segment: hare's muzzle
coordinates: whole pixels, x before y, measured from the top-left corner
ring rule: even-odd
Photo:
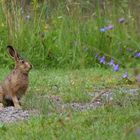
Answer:
[[[24,63],[25,67],[29,70],[28,71],[32,69],[33,66],[31,66],[33,65],[28,62],[26,62]]]

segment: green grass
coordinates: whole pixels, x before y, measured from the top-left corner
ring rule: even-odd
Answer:
[[[89,140],[93,139],[98,140],[98,139],[102,140],[106,140],[110,139],[115,140],[121,139],[122,140],[138,140],[139,136],[136,134],[136,130],[139,126],[140,121],[139,118],[140,113],[138,110],[138,106],[131,106],[131,105],[127,107],[129,108],[115,108],[109,107],[111,108],[104,108],[92,111],[78,112],[65,112],[57,114],[51,114],[53,115],[38,118],[34,118],[30,120],[27,122],[2,127],[0,132],[1,136],[1,139],[6,140],[10,139],[13,140],[19,140],[17,139],[26,140],[30,139],[41,140],[51,139],[68,140],[75,140],[73,139],[82,140]]]
[[[67,102],[85,102],[89,101],[88,95],[87,94],[96,90],[99,88],[102,89],[106,88],[110,88],[118,84],[119,85],[120,84],[124,85],[120,82],[121,78],[121,73],[117,74],[110,70],[97,68],[92,68],[92,69],[85,70],[87,69],[73,70],[64,70],[60,69],[56,70],[39,70],[31,72],[31,77],[33,77],[31,80],[32,85],[31,86],[29,90],[30,94],[41,96],[47,93],[49,95],[60,95],[66,103]]]
[[[134,57],[135,53],[140,51],[139,46],[139,6],[139,1],[132,2],[127,0],[104,0],[103,2],[90,0],[66,0],[32,0],[30,4],[25,8],[23,13],[17,0],[9,1],[9,5],[5,0],[0,1],[0,45],[0,80],[4,79],[13,63],[7,53],[6,46],[9,44],[13,45],[20,53],[24,58],[28,58],[34,66],[34,70],[31,71],[30,76],[30,85],[27,94],[23,99],[22,103],[24,109],[38,109],[41,113],[40,117],[35,117],[26,122],[22,122],[14,124],[6,125],[0,124],[0,140],[23,140],[40,140],[58,140],[71,140],[75,139],[84,140],[109,140],[107,139],[116,140],[137,140],[138,138],[136,131],[140,126],[140,108],[139,97],[133,100],[123,94],[120,94],[120,87],[136,88],[131,68],[139,67],[139,60]],[[92,100],[91,96],[88,94],[100,89],[115,89],[116,96],[113,101],[113,104],[106,104],[102,107],[98,109],[81,112],[76,112],[70,109],[61,109],[51,102],[49,98],[51,96],[61,98],[64,104],[73,102],[80,103],[86,103]],[[106,65],[101,65],[95,56],[98,52],[99,58],[104,55],[106,56],[106,61],[109,62],[112,57],[115,61],[115,64],[120,64],[120,71],[116,74],[112,69],[108,69]],[[122,75],[127,70],[133,82],[120,79]],[[114,25],[114,29],[103,33],[99,29],[109,25]],[[117,20],[123,16],[127,22],[120,24]],[[29,14],[30,18],[26,19]],[[120,105],[116,103],[122,103]]]
[[[94,66],[99,63],[94,59],[97,52],[99,53],[101,58],[102,54],[107,56],[107,61],[110,61],[111,58],[114,58],[116,63],[122,64],[124,67],[130,66],[130,60],[134,67],[138,63],[133,56],[135,52],[139,52],[139,34],[138,30],[139,14],[138,16],[139,11],[135,11],[132,9],[138,9],[137,6],[139,2],[135,2],[134,8],[127,0],[119,1],[121,0],[115,1],[116,0],[110,1],[106,0],[102,4],[98,1],[88,1],[82,0],[70,1],[58,0],[56,1],[44,0],[41,2],[34,0],[31,3],[28,7],[23,13],[20,6],[15,1],[9,1],[9,5],[4,1],[0,1],[0,24],[1,22],[0,29],[1,36],[0,45],[0,64],[3,66],[11,61],[7,58],[5,46],[9,44],[14,46],[20,51],[22,55],[27,57],[34,65],[39,68],[52,67],[63,68],[67,67],[74,68],[79,68],[90,67]],[[109,25],[114,25],[114,29],[103,33],[99,29]],[[118,23],[118,19],[122,17],[126,18],[126,22],[122,24]],[[25,18],[30,14],[30,19]]]
[[[99,89],[101,89],[118,87],[116,94],[120,92],[119,89],[121,87],[128,87],[133,88],[137,86],[134,84],[130,85],[126,83],[122,83],[120,79],[120,74],[106,69],[92,68],[93,69],[70,70],[55,69],[43,70],[44,69],[36,70],[32,70],[30,74],[30,84],[29,89],[27,94],[23,100],[23,107],[27,109],[38,109],[42,114],[38,117],[33,117],[29,120],[24,122],[18,122],[15,124],[3,125],[2,123],[0,126],[0,140],[7,140],[9,139],[14,140],[29,140],[27,139],[42,140],[53,140],[57,139],[62,140],[89,140],[93,139],[98,140],[109,140],[107,139],[116,140],[120,139],[123,140],[139,140],[139,135],[137,134],[137,130],[140,126],[140,104],[139,99],[130,101],[124,96],[117,96],[116,100],[121,102],[121,106],[114,103],[115,104],[106,104],[100,108],[92,110],[83,111],[83,112],[78,111],[74,111],[70,109],[59,109],[54,106],[53,105],[46,96],[55,95],[53,96],[58,96],[63,99],[64,103],[79,102],[90,102],[91,98],[87,94]],[[1,77],[1,81],[9,71],[8,69],[0,69]]]

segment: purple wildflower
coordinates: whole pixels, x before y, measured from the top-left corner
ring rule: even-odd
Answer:
[[[119,64],[115,64],[117,65],[114,64],[114,69],[115,72],[119,71]]]
[[[140,58],[140,52],[139,52],[134,55],[139,58]]]
[[[100,28],[100,32],[105,32],[106,30],[106,28]]]
[[[124,23],[125,22],[125,18],[121,18],[117,21],[120,23]]]
[[[110,25],[104,28],[107,30],[112,30],[114,27],[114,25]]]
[[[122,78],[127,79],[128,77],[128,72],[125,72],[122,76]]]
[[[112,30],[114,27],[114,25],[108,25],[108,26],[101,28],[100,27],[100,32],[105,32],[109,30]]]
[[[112,58],[111,61],[109,63],[110,66],[114,66],[115,64],[114,65],[114,60]]]
[[[96,60],[99,56],[99,54],[96,54],[95,57]]]
[[[105,64],[105,56],[102,56],[100,59],[100,63]]]

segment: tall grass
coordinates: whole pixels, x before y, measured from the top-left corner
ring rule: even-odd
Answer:
[[[73,68],[88,67],[96,66],[97,62],[95,59],[95,55],[100,52],[100,56],[106,55],[109,62],[112,57],[113,57],[117,63],[122,63],[120,64],[125,65],[136,63],[133,57],[134,53],[139,51],[139,33],[137,24],[138,22],[138,18],[136,9],[134,12],[132,5],[128,0],[119,1],[112,0],[114,1],[103,0],[105,1],[79,0],[74,1],[66,0],[68,1],[60,0],[62,1],[56,0],[57,1],[43,0],[41,1],[33,0],[23,8],[21,4],[16,0],[14,0],[9,2],[5,1],[1,1],[0,8],[0,20],[1,26],[0,30],[1,34],[0,49],[0,64],[4,66],[5,64],[10,62],[6,53],[5,46],[8,44],[12,44],[21,52],[23,56],[28,58],[32,62],[34,66],[38,68],[43,67],[43,68],[50,67],[69,67]],[[110,25],[110,24],[114,25],[114,29],[106,32],[100,32],[100,28]],[[118,23],[118,19],[122,17],[126,18],[126,22],[122,24]]]

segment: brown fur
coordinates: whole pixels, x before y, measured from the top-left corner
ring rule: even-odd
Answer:
[[[19,101],[21,98],[25,93],[28,87],[28,80],[29,82],[28,76],[29,72],[32,67],[32,65],[27,61],[22,59],[20,56],[12,46],[8,46],[7,48],[9,52],[9,53],[15,61],[15,68],[11,73],[4,81],[0,86],[0,107],[3,107],[4,100],[7,99],[12,100],[15,107],[17,108],[21,108],[19,102]]]

